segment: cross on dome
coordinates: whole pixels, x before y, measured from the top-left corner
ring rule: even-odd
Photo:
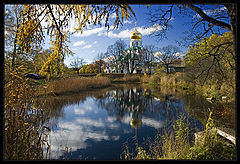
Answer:
[[[136,21],[135,24],[135,29],[134,30],[131,34],[130,39],[133,40],[141,40],[142,38],[142,37],[141,33],[137,31],[136,26]]]

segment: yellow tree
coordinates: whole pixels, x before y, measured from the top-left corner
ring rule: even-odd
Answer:
[[[88,24],[102,24],[109,28],[109,24],[108,20],[110,15],[114,13],[116,14],[116,18],[114,22],[114,28],[118,28],[119,24],[123,24],[123,21],[135,15],[133,11],[129,5],[123,4],[92,5],[86,4],[71,4],[67,5],[57,4],[48,4],[40,5],[28,4],[24,6],[18,28],[17,43],[16,43],[23,52],[31,52],[36,46],[40,46],[44,40],[44,31],[47,30],[47,34],[51,37],[52,46],[51,50],[53,51],[46,62],[42,67],[39,74],[45,75],[49,74],[51,75],[55,74],[59,74],[61,71],[59,67],[64,60],[64,56],[71,54],[71,52],[67,46],[68,36],[74,33],[79,31],[83,32],[87,27]],[[69,25],[69,21],[73,18],[78,25],[73,33],[70,33],[68,29]],[[47,27],[42,27],[44,22],[46,22]]]
[[[219,90],[223,82],[231,79],[235,78],[236,63],[236,59],[233,42],[233,37],[231,32],[226,32],[221,36],[214,34],[209,37],[203,38],[200,42],[196,42],[194,46],[190,46],[190,47],[185,57],[186,66],[188,71],[192,78],[197,79],[203,84],[205,83],[208,78],[213,79],[218,85]],[[234,80],[230,81],[234,83]]]

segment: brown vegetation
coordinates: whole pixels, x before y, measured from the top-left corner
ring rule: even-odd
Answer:
[[[19,67],[13,72],[9,71],[8,67],[5,67],[5,73],[4,96],[4,148],[3,148],[5,160],[20,160],[39,159],[43,159],[43,148],[46,140],[45,138],[47,135],[47,130],[45,125],[46,119],[45,115],[41,109],[36,106],[34,98],[34,92],[33,88],[29,84],[28,79],[24,78],[22,73],[23,69]]]
[[[139,75],[132,75],[126,74],[128,75],[124,75],[123,77],[113,79],[112,82],[116,82],[127,83],[140,83],[142,77]]]
[[[75,78],[70,78],[58,80],[56,80],[48,82],[47,87],[46,87],[44,92],[42,91],[40,92],[43,92],[39,94],[57,94],[70,93],[93,89],[106,87],[110,85],[111,81],[108,78],[104,77],[73,77]]]

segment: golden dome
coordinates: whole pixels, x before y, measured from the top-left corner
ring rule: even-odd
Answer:
[[[135,31],[131,33],[131,37],[129,38],[134,39],[142,39],[141,33],[137,32],[135,32]]]
[[[131,34],[130,39],[137,40],[142,39],[142,37],[141,33],[136,30],[136,21],[135,23],[135,29]]]
[[[132,118],[130,122],[131,127],[135,128],[136,129],[142,124],[142,120],[140,119],[136,119]]]

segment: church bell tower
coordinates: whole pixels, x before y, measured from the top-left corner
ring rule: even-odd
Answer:
[[[136,26],[136,21],[135,23],[135,28],[133,32],[131,33],[130,40],[130,47],[136,47],[134,46],[142,47],[142,37],[141,33],[137,31]]]

